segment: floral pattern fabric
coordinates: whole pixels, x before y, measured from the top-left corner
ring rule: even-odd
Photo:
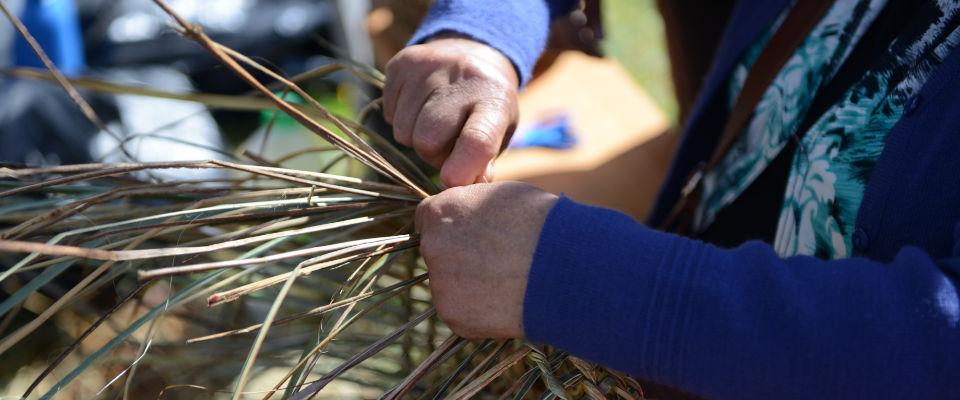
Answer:
[[[780,256],[811,255],[829,259],[849,257],[857,212],[871,173],[889,132],[902,115],[904,107],[939,63],[960,41],[960,11],[956,0],[918,2],[919,9],[908,26],[890,45],[885,53],[871,60],[866,73],[802,135],[794,154],[773,245]],[[798,140],[795,134],[819,89],[827,83],[838,70],[864,33],[886,4],[886,0],[837,0],[767,89],[743,131],[722,161],[703,178],[704,194],[694,218],[694,231],[702,231],[708,227],[718,212],[733,202],[756,179],[791,140]],[[728,94],[732,104],[742,88],[747,72],[769,38],[769,34],[758,39],[743,56],[731,75]]]

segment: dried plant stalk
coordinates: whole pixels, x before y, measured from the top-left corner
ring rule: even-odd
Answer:
[[[96,164],[30,168],[0,165],[0,260],[11,264],[0,273],[0,282],[12,295],[0,303],[0,317],[14,329],[0,338],[0,355],[26,342],[24,338],[48,328],[70,308],[92,308],[93,299],[109,298],[115,303],[98,311],[25,390],[25,397],[39,390],[48,399],[83,383],[80,376],[121,370],[98,389],[137,398],[136,365],[145,364],[155,373],[190,369],[192,382],[165,382],[159,391],[191,387],[239,397],[251,394],[298,399],[312,398],[329,385],[368,381],[387,397],[468,398],[485,391],[522,398],[531,391],[561,398],[574,389],[591,398],[609,396],[642,398],[642,390],[632,379],[557,352],[512,341],[473,343],[454,336],[437,320],[425,287],[428,277],[421,259],[396,255],[417,248],[420,239],[410,229],[415,206],[437,189],[412,163],[357,122],[332,114],[295,83],[342,68],[379,87],[383,76],[348,63],[338,63],[288,79],[248,57],[218,43],[173,12],[162,0],[153,0],[173,18],[182,36],[199,43],[219,62],[255,89],[250,97],[171,92],[85,79],[66,79],[50,64],[47,73],[25,68],[7,72],[15,77],[54,80],[86,111],[73,86],[99,91],[194,102],[218,109],[282,111],[332,145],[299,150],[274,160],[249,152],[222,160]],[[326,166],[310,171],[283,168],[288,160],[308,153],[338,151],[322,164],[332,165],[349,156],[387,179],[383,182],[326,173]],[[212,169],[229,171],[229,178],[203,181],[143,181],[135,176],[170,169]],[[48,287],[62,284],[68,287],[30,322],[14,325],[14,314],[30,297],[47,296]],[[190,327],[190,341],[135,334],[144,327],[166,329],[159,319]],[[279,368],[283,377],[271,390],[251,392],[259,372]],[[272,93],[278,90],[297,93],[309,104],[293,104]],[[265,74],[272,82],[259,82],[246,68]],[[156,298],[151,289],[165,285],[171,291]],[[376,100],[361,115],[376,111]],[[95,345],[81,356],[74,350]],[[329,121],[336,129],[328,128],[317,121]],[[123,285],[133,288],[119,297]]]

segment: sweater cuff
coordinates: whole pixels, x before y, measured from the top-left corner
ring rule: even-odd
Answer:
[[[583,205],[562,197],[549,212],[540,236],[529,276],[524,303],[523,318],[526,337],[532,341],[551,345],[586,359],[648,379],[680,385],[683,367],[684,315],[688,315],[691,293],[687,293],[696,274],[687,268],[669,261],[672,254],[696,255],[687,252],[696,250],[689,240],[649,229],[623,214],[610,210]]]
[[[407,45],[422,43],[430,37],[440,32],[451,31],[465,35],[484,43],[498,50],[512,62],[517,72],[521,87],[525,86],[531,77],[533,68],[545,46],[548,34],[550,21],[550,11],[546,3],[541,1],[509,1],[494,5],[484,1],[458,0],[439,0],[434,3],[425,19]]]

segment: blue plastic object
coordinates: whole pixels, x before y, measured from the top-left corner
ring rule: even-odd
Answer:
[[[56,66],[66,75],[75,75],[83,71],[86,65],[84,53],[82,36],[76,6],[73,0],[26,0],[21,20]],[[42,68],[43,64],[26,41],[18,34],[14,51],[15,65]]]
[[[575,146],[577,142],[577,138],[573,133],[566,113],[540,121],[535,125],[521,130],[516,133],[509,144],[509,148],[542,147],[557,149],[569,149]]]

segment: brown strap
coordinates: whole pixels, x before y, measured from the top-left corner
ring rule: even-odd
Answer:
[[[784,21],[770,39],[752,66],[742,89],[734,105],[715,148],[710,158],[696,167],[689,177],[676,204],[660,228],[664,230],[686,234],[691,223],[702,192],[702,177],[719,164],[730,149],[752,115],[758,103],[776,76],[833,4],[833,0],[797,0]]]

